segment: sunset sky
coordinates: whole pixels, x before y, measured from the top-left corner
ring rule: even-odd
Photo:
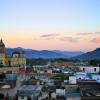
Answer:
[[[96,48],[100,47],[100,0],[0,0],[0,38],[2,38],[7,47],[13,47],[11,48],[18,47],[29,48],[39,50],[56,50],[77,51],[90,51],[95,49]]]

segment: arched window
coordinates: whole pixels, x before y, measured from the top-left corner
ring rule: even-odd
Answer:
[[[85,68],[83,68],[83,71],[85,71]]]
[[[94,68],[95,73],[96,72],[96,68]]]
[[[29,96],[27,100],[31,100],[31,96],[30,98]]]

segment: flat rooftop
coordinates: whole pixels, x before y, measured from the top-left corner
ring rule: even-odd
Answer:
[[[37,86],[39,85],[22,85],[24,86],[20,86],[17,90],[18,91],[39,91],[43,88],[42,87],[41,85]]]
[[[3,67],[5,68],[0,68],[0,71],[5,71],[3,70],[8,71],[10,71],[8,70],[14,71],[18,70],[18,67]]]
[[[100,85],[90,85],[92,84],[88,85],[80,86],[81,92],[81,96],[92,97],[90,96],[100,97]]]

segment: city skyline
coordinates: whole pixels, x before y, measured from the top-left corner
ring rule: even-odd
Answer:
[[[100,15],[100,5],[99,7],[100,1],[98,0],[83,0],[85,1],[79,0],[13,0],[7,1],[9,0],[3,0],[5,1],[0,1],[0,36],[3,40],[5,43],[7,47],[19,47],[35,49],[40,50],[56,50],[77,51],[90,51],[95,49],[96,48],[100,47],[100,19],[99,21]]]

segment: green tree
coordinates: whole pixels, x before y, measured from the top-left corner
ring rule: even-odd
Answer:
[[[0,67],[4,67],[1,63],[0,66]]]

